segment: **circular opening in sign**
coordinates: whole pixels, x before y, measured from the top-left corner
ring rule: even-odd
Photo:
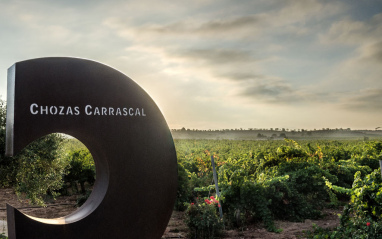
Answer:
[[[33,218],[58,218],[66,216],[70,214],[83,204],[91,194],[96,178],[96,169],[94,160],[90,152],[82,142],[71,136],[63,134],[49,134],[35,141],[30,144],[16,156],[18,162],[18,167],[16,179],[18,183],[15,188],[20,200],[14,197],[15,202],[7,202],[17,208],[25,214]]]

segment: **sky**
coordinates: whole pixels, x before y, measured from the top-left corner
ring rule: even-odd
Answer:
[[[372,129],[382,126],[382,0],[218,0],[171,1],[138,0],[134,1],[104,0],[61,1],[37,0],[0,0],[0,94],[2,99],[6,99],[7,69],[16,62],[35,58],[57,56],[86,58],[106,64],[122,72],[140,85],[155,101],[163,113],[170,128],[178,129],[183,127],[193,129],[269,128],[308,129],[335,128]]]

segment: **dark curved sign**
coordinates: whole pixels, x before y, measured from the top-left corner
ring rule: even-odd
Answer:
[[[177,166],[175,149],[171,133],[163,116],[155,103],[146,92],[132,80],[120,72],[110,67],[93,61],[74,58],[41,58],[19,62],[13,65],[8,71],[6,142],[6,155],[14,155],[33,141],[45,135],[58,132],[70,135],[78,139],[87,146],[94,159],[96,167],[96,181],[92,194],[82,207],[71,214],[61,218],[49,219],[39,219],[24,214],[7,204],[8,235],[10,239],[71,239],[118,238],[150,239],[161,238],[169,221],[176,197],[177,181]]]

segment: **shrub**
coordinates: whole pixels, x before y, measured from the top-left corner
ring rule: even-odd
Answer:
[[[63,184],[62,176],[66,173],[66,162],[63,158],[61,150],[64,139],[60,134],[50,134],[39,139],[31,143],[16,156],[18,162],[17,169],[15,190],[19,197],[22,195],[31,200],[31,204],[45,205],[43,197],[49,193],[54,197],[58,195],[56,191],[60,189]]]
[[[277,215],[278,219],[297,221],[302,221],[307,218],[315,219],[321,216],[320,210],[326,205],[326,201],[329,199],[329,195],[325,186],[325,183],[321,176],[329,177],[332,181],[336,181],[336,177],[326,171],[311,163],[305,162],[292,162],[285,162],[279,165],[278,174],[282,176],[288,175],[288,179],[277,181],[272,179],[268,185],[268,192],[267,197],[272,200],[270,207],[274,215]]]
[[[273,219],[272,214],[269,208],[271,201],[266,198],[266,190],[261,184],[248,181],[239,186],[235,185],[228,187],[224,190],[224,210],[227,212],[229,221],[233,226],[242,226],[239,224],[245,223],[251,220],[259,220],[263,221],[268,231],[276,231]]]
[[[370,235],[379,235],[382,239],[382,225],[381,221],[382,217],[382,178],[379,170],[374,170],[373,172],[362,179],[360,171],[356,173],[351,193],[351,202],[345,207],[343,215],[341,217],[341,226],[340,230],[349,235],[358,235],[359,232]]]
[[[86,193],[85,183],[87,182],[91,187],[95,182],[95,167],[93,159],[91,153],[87,150],[82,149],[78,150],[68,153],[67,160],[69,164],[67,168],[68,174],[64,176],[65,185],[68,182],[77,193],[79,191],[77,185],[80,184],[82,194]]]
[[[175,210],[182,211],[186,210],[185,202],[189,202],[192,198],[192,192],[189,180],[188,175],[182,163],[178,163],[178,181],[177,196],[175,204]]]
[[[65,139],[59,134],[50,134],[35,140],[13,157],[5,157],[6,113],[6,105],[4,101],[0,100],[0,187],[13,187],[19,196],[24,196],[29,199],[32,204],[44,205],[44,199],[49,193],[53,196],[57,196],[56,191],[61,188],[63,182],[62,178],[66,171],[67,162],[63,158],[62,146]]]
[[[382,239],[382,178],[378,169],[367,175],[362,180],[361,172],[357,172],[354,177],[354,181],[353,186],[349,193],[351,196],[351,200],[349,204],[345,206],[344,211],[340,219],[340,226],[333,231],[327,231],[316,227],[311,235],[309,235],[309,238],[339,238],[344,238],[367,239],[365,238]],[[337,191],[341,189],[340,187],[334,187],[333,185],[332,189]]]
[[[212,197],[210,199],[206,199],[203,201],[198,199],[196,203],[192,203],[187,205],[187,209],[185,213],[186,217],[185,221],[190,230],[190,238],[207,239],[212,239],[220,235],[223,227],[223,221],[219,217],[217,212],[219,204],[217,200]]]

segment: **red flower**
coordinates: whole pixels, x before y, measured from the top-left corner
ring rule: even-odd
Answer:
[[[369,226],[372,224],[369,222],[367,222],[366,225]]]
[[[213,197],[215,196],[211,196],[211,198],[210,196],[211,202],[218,203],[220,202]]]
[[[219,203],[218,205],[219,209],[221,207]]]
[[[191,203],[191,205],[194,205],[194,203]]]
[[[208,204],[212,204],[210,203],[212,202],[207,199],[205,199],[205,202]]]

